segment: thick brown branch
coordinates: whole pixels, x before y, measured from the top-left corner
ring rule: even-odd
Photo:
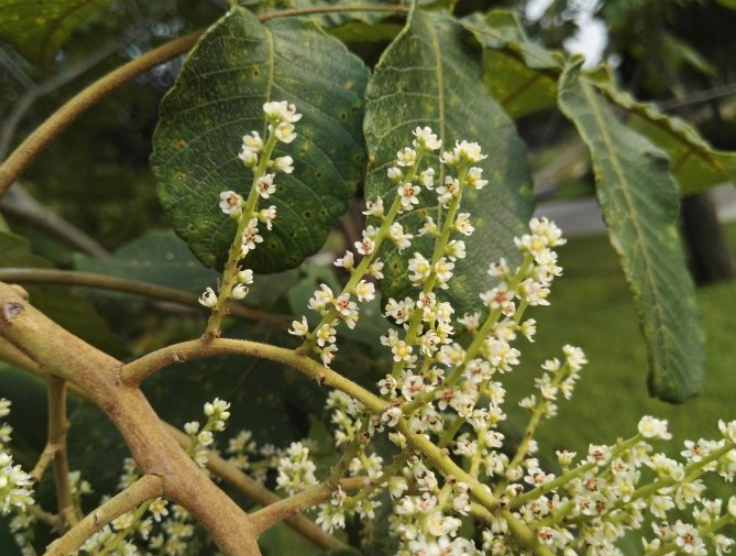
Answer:
[[[79,549],[90,536],[121,515],[137,507],[148,500],[163,496],[163,482],[159,476],[147,475],[137,481],[127,489],[112,498],[91,513],[70,530],[62,537],[50,545],[44,556],[69,556],[76,555]]]
[[[207,456],[208,460],[207,467],[210,471],[221,478],[233,488],[251,500],[262,506],[269,507],[282,501],[280,497],[260,484],[214,452],[208,452]],[[328,534],[310,520],[302,515],[293,515],[294,511],[280,519],[316,546],[324,550],[328,550],[347,547],[346,545],[334,537]],[[171,425],[167,425],[168,430],[185,449],[190,443],[190,437]],[[363,479],[359,480],[363,485]],[[262,533],[259,529],[258,535]]]
[[[121,363],[92,347],[58,326],[30,305],[13,287],[0,283],[0,336],[37,363],[39,372],[43,375],[67,380],[85,393],[87,397],[108,415],[124,438],[136,461],[145,474],[160,476],[163,486],[163,497],[184,506],[203,525],[222,552],[229,556],[261,556],[248,515],[204,475],[168,432],[140,390],[123,385],[119,376]]]
[[[202,311],[210,311],[198,302],[197,296],[183,291],[144,282],[92,273],[47,269],[23,268],[1,268],[0,273],[0,281],[12,283],[35,284],[45,284],[77,286],[134,294],[156,300],[170,302],[195,308]],[[286,322],[263,312],[259,310],[251,309],[240,304],[230,303],[228,309],[231,315],[240,318],[257,322],[263,322],[281,330],[285,330],[289,327]]]
[[[49,417],[47,450],[53,451],[53,458],[54,476],[59,514],[63,531],[76,525],[78,521],[69,480],[69,467],[67,457],[67,430],[69,425],[67,419],[66,381],[53,377],[48,377],[48,405]]]

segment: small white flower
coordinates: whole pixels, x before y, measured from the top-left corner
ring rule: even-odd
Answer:
[[[375,297],[375,288],[373,283],[362,280],[355,286],[355,293],[357,297],[360,302],[372,301]]]
[[[306,317],[302,316],[302,320],[300,321],[294,320],[292,323],[292,328],[288,330],[289,333],[296,336],[306,337],[309,333],[309,326],[307,322]]]
[[[432,151],[440,149],[442,143],[430,127],[416,127],[412,134],[417,138],[413,142],[415,147],[422,148]]]
[[[420,190],[419,186],[409,183],[405,183],[398,188],[398,193],[401,199],[402,207],[406,210],[411,210],[413,205],[419,204],[419,200],[417,196],[419,194]]]
[[[366,204],[366,210],[362,212],[363,215],[380,217],[384,215],[384,206],[382,197],[378,197],[373,201],[368,201]]]
[[[468,186],[472,188],[477,190],[481,190],[489,181],[482,179],[482,175],[483,169],[478,167],[471,167],[468,172],[466,178],[466,182]]]
[[[220,200],[219,206],[223,213],[227,215],[239,215],[242,209],[243,200],[242,196],[233,191],[225,191],[220,193]]]
[[[263,110],[269,120],[290,123],[295,123],[301,119],[302,115],[296,112],[296,108],[295,105],[286,101],[273,101],[263,104]]]
[[[206,307],[211,308],[215,307],[217,304],[217,295],[211,287],[208,287],[199,298],[199,303]]]
[[[398,151],[396,157],[396,162],[398,166],[408,167],[413,165],[416,161],[416,150],[407,147],[402,150]]]
[[[267,199],[277,190],[273,181],[276,174],[268,173],[263,176],[257,180],[256,185],[259,194],[263,199]]]
[[[403,180],[403,173],[400,168],[394,166],[388,169],[387,174],[388,178],[395,182],[399,182]]]
[[[258,221],[256,218],[252,218],[243,233],[241,251],[243,256],[247,255],[252,250],[256,248],[256,244],[263,242],[263,238],[258,233],[258,226],[257,228]]]
[[[254,275],[252,269],[245,269],[240,271],[237,275],[237,280],[242,283],[249,285],[253,284],[254,280]]]
[[[272,165],[275,170],[284,173],[291,174],[294,169],[293,162],[293,158],[290,156],[282,156],[284,157],[279,157],[272,161]]]
[[[344,268],[347,270],[352,270],[354,267],[354,256],[351,251],[347,251],[343,257],[335,260],[334,264],[335,266]]]
[[[232,288],[230,296],[236,300],[240,300],[244,299],[247,295],[249,291],[248,287],[242,283],[238,283]]]
[[[272,230],[274,222],[277,216],[277,209],[275,205],[272,205],[267,208],[263,209],[259,212],[258,217],[259,221],[266,225],[267,230]]]
[[[639,433],[645,438],[653,438],[657,439],[668,440],[672,438],[672,436],[667,429],[667,420],[660,420],[650,416],[643,416],[639,422],[638,427]]]
[[[287,123],[280,123],[273,132],[277,139],[283,143],[288,144],[294,141],[297,136],[294,125]]]

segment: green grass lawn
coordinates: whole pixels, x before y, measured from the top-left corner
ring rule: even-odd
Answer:
[[[617,437],[629,437],[635,433],[639,418],[645,414],[668,419],[678,449],[667,452],[679,452],[683,439],[718,438],[717,420],[736,420],[736,282],[701,288],[698,295],[707,341],[707,377],[704,390],[700,396],[681,405],[674,406],[649,398],[646,387],[647,364],[645,348],[630,294],[624,281],[617,259],[605,237],[575,238],[559,251],[564,274],[553,286],[550,307],[537,308],[526,313],[539,321],[536,344],[522,346],[523,363],[519,369],[503,378],[508,386],[509,402],[507,409],[512,423],[526,424],[526,415],[515,403],[530,390],[543,359],[561,355],[561,346],[568,343],[582,347],[588,356],[589,364],[584,370],[572,401],[561,403],[557,421],[544,423],[538,435],[540,455],[553,456],[554,449],[564,447],[586,453],[588,443],[613,443]],[[736,240],[736,225],[730,225],[727,232]]]

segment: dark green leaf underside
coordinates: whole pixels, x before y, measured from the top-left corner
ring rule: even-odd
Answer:
[[[275,272],[294,267],[322,247],[330,227],[342,216],[360,181],[366,152],[361,132],[363,91],[369,74],[362,62],[347,51],[338,40],[321,32],[314,23],[278,19],[262,26],[251,12],[236,7],[212,27],[189,55],[175,86],[161,104],[159,125],[155,133],[152,166],[157,177],[159,196],[178,233],[208,268],[223,264],[235,231],[235,223],[219,211],[219,192],[230,189],[247,194],[253,176],[237,157],[243,135],[253,130],[264,131],[262,104],[273,99],[293,102],[304,116],[297,126],[298,140],[278,148],[275,156],[290,155],[295,159],[295,172],[277,177],[278,192],[262,205],[275,205],[279,215],[272,232],[263,233],[265,241],[248,257],[248,264],[258,272]]]
[[[396,187],[385,175],[399,149],[411,143],[413,128],[426,125],[432,127],[448,146],[461,139],[478,141],[489,157],[480,164],[489,183],[481,192],[471,192],[464,201],[462,209],[477,218],[475,235],[467,239],[468,258],[458,263],[449,294],[458,312],[477,310],[480,305],[478,294],[489,287],[486,270],[490,262],[500,257],[516,260],[513,237],[524,230],[532,209],[531,185],[524,147],[517,135],[512,122],[489,94],[481,81],[482,69],[480,55],[470,42],[471,37],[458,22],[448,17],[416,11],[404,31],[384,54],[367,89],[365,131],[370,161],[366,181],[366,195],[369,199],[381,195],[390,203]],[[384,294],[396,297],[408,293],[410,286],[406,276],[406,261],[415,249],[430,255],[432,246],[428,240],[415,239],[409,253],[400,254],[392,247],[384,252],[386,277],[382,284]],[[421,200],[426,210],[416,211],[403,218],[402,223],[415,232],[427,214],[439,219],[436,194],[424,190]]]
[[[561,79],[559,100],[562,111],[575,125],[590,150],[596,176],[598,200],[609,231],[610,240],[621,260],[622,267],[633,294],[648,349],[650,364],[650,388],[653,394],[666,401],[680,402],[698,393],[703,383],[704,365],[704,340],[699,321],[694,289],[686,264],[677,229],[679,198],[676,186],[669,173],[667,159],[645,139],[619,122],[608,104],[591,83],[579,78],[580,60],[565,71]]]

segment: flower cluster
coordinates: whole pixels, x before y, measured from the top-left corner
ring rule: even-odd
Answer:
[[[309,450],[305,445],[300,442],[294,442],[288,447],[283,456],[278,461],[278,469],[277,486],[289,494],[293,494],[307,487],[318,484],[315,474],[316,466],[309,458]]]
[[[33,481],[30,475],[22,470],[21,465],[14,465],[14,461],[6,446],[11,440],[12,428],[9,424],[2,422],[0,426],[0,515],[6,516],[13,512],[21,514],[30,506],[34,504],[32,488]],[[7,417],[10,412],[11,401],[0,397],[0,419]]]
[[[267,126],[267,134],[264,139],[256,130],[244,136],[239,157],[243,164],[253,172],[253,179],[248,197],[244,198],[240,193],[230,190],[221,192],[219,207],[222,212],[237,221],[237,229],[234,242],[231,249],[219,293],[209,286],[198,299],[201,304],[220,314],[227,299],[240,300],[245,298],[253,281],[253,272],[249,269],[240,269],[239,263],[264,240],[258,225],[265,225],[267,230],[271,230],[277,215],[276,205],[271,205],[266,208],[258,209],[259,199],[268,200],[276,191],[275,179],[278,173],[291,174],[294,169],[294,162],[291,156],[272,157],[274,150],[278,143],[289,144],[297,138],[294,124],[301,119],[302,115],[297,113],[294,105],[283,101],[275,101],[264,104],[263,111]]]
[[[207,448],[213,444],[214,440],[214,432],[219,432],[225,429],[226,423],[230,416],[230,404],[216,397],[212,402],[207,402],[204,406],[204,415],[208,418],[203,427],[198,421],[189,422],[184,425],[184,429],[190,438],[190,444],[188,448],[188,452],[195,460],[202,469],[207,465]]]

